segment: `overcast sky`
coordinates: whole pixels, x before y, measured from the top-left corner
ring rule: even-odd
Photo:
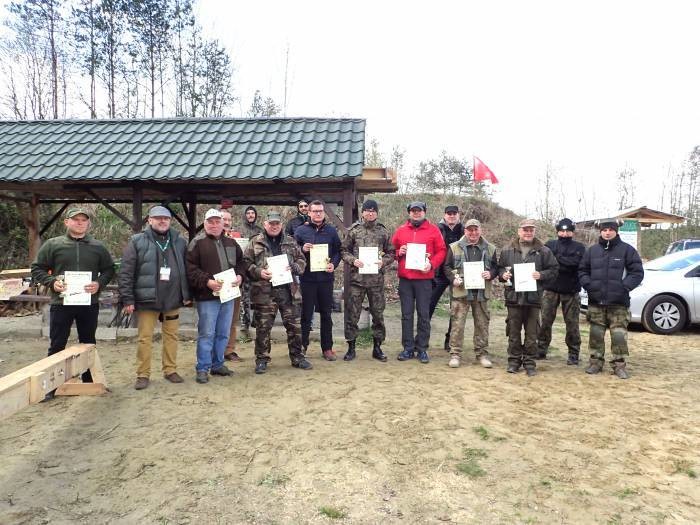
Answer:
[[[243,115],[256,88],[282,103],[287,69],[287,116],[330,116],[367,118],[368,139],[375,136],[386,151],[396,144],[405,147],[409,172],[418,161],[437,156],[443,149],[459,157],[479,156],[500,178],[495,200],[522,213],[534,213],[537,183],[549,163],[572,195],[594,184],[595,210],[601,214],[614,207],[616,174],[626,166],[639,172],[636,205],[658,206],[661,181],[671,168],[678,170],[694,145],[700,144],[700,69],[697,64],[700,47],[700,1],[510,1],[412,2],[356,0],[352,2],[261,0],[257,1],[199,0],[199,18],[208,34],[219,38],[231,52],[237,69],[237,95],[242,98],[239,109]],[[581,211],[572,200],[569,215],[576,216]],[[285,68],[285,50],[289,49],[289,63]]]

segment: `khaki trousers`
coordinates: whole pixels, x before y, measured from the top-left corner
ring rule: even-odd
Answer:
[[[137,311],[138,327],[137,366],[137,377],[150,378],[151,363],[154,329],[162,312],[146,310]],[[176,360],[178,344],[179,314],[179,308],[162,313],[163,318],[162,327],[162,370],[164,375],[168,375],[176,371]]]
[[[238,327],[240,317],[241,301],[241,297],[234,299],[234,306],[233,315],[231,323],[230,333],[229,338],[224,354],[226,356],[230,355],[235,352],[236,348],[236,343]]]

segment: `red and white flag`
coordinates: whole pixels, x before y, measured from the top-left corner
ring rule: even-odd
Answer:
[[[493,184],[497,184],[499,182],[495,175],[489,167],[484,163],[478,157],[474,156],[473,159],[473,179],[475,183],[478,182],[490,181],[492,185]]]

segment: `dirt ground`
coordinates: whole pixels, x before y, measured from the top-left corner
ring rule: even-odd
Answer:
[[[1,524],[40,523],[198,524],[379,523],[700,523],[700,498],[700,330],[668,338],[639,331],[630,332],[630,379],[624,382],[606,374],[587,376],[581,367],[566,366],[562,326],[556,325],[552,357],[538,365],[540,374],[533,378],[505,373],[504,317],[501,311],[491,319],[491,348],[497,366],[485,370],[471,361],[471,330],[467,336],[466,364],[458,369],[447,368],[447,354],[440,349],[446,322],[445,315],[434,319],[432,361],[427,365],[394,359],[400,350],[397,307],[392,305],[387,316],[391,321],[387,364],[372,361],[365,345],[354,363],[322,361],[316,344],[309,349],[315,369],[307,373],[290,367],[281,340],[274,345],[272,367],[266,375],[253,374],[252,342],[241,345],[242,361],[232,378],[213,378],[207,386],[194,383],[194,342],[183,342],[178,363],[187,382],[176,386],[163,381],[155,358],[151,387],[134,391],[134,343],[103,344],[98,347],[112,392],[104,397],[63,398],[32,406],[0,422],[0,520]],[[13,341],[0,335],[0,376],[45,356],[45,340]],[[582,322],[584,341],[589,332]]]

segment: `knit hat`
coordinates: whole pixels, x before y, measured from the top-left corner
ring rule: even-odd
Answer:
[[[575,231],[575,224],[568,218],[562,218],[556,225],[556,230],[559,231],[571,231],[571,232]]]
[[[376,201],[371,199],[370,199],[363,201],[362,207],[362,211],[371,210],[377,211],[378,213],[378,205]]]
[[[600,230],[607,228],[611,228],[617,232],[624,221],[618,218],[603,218],[605,219],[600,219],[596,221],[595,226]]]
[[[251,205],[250,205],[246,207],[244,211],[244,216],[250,210],[254,211],[257,219],[258,213],[255,207]]]

